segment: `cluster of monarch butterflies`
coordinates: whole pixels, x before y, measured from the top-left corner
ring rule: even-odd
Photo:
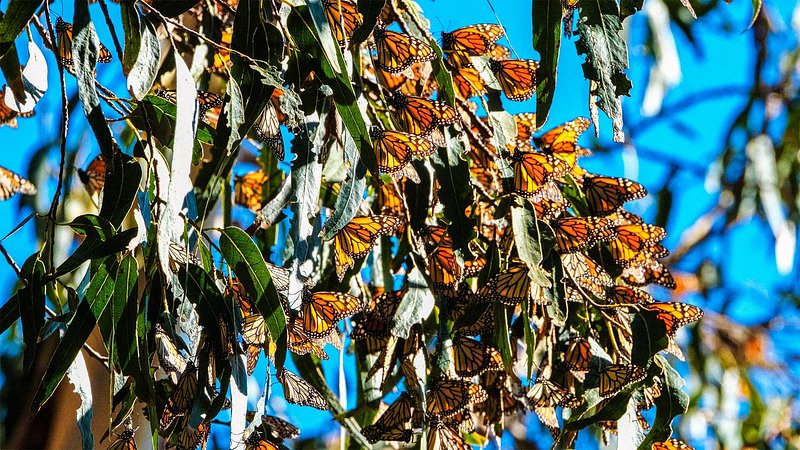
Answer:
[[[537,61],[513,58],[510,49],[497,43],[506,33],[498,24],[476,24],[441,34],[442,61],[429,37],[410,35],[400,13],[387,4],[371,34],[365,53],[353,39],[366,22],[354,0],[322,0],[322,5],[336,43],[361,57],[363,85],[373,104],[382,104],[390,116],[367,111],[372,123],[369,134],[380,171],[361,210],[326,242],[331,268],[344,292],[316,289],[310,282],[301,287],[300,305],[289,305],[290,271],[278,265],[267,265],[286,314],[287,352],[328,360],[327,345],[356,353],[367,362],[366,380],[383,392],[394,392],[390,404],[360,429],[365,440],[410,442],[426,428],[428,449],[470,449],[466,438],[501,433],[505,423],[531,410],[556,438],[574,440],[575,432],[561,432],[562,409],[584,410],[589,391],[604,403],[622,393],[638,391],[640,411],[651,409],[663,386],[658,359],[650,358],[644,366],[632,363],[632,319],[639,314],[650,315],[660,324],[674,354],[681,355],[673,340],[679,328],[702,317],[702,310],[686,303],[656,301],[644,287],[654,284],[673,289],[676,282],[660,261],[669,253],[662,244],[666,231],[623,209],[623,204],[647,196],[644,186],[631,180],[588,173],[578,159],[592,153],[577,142],[592,123],[581,117],[539,134],[534,113],[513,115],[514,136],[498,129],[473,100],[495,90],[514,102],[530,100],[536,91]],[[245,357],[247,373],[252,376],[262,356],[274,362],[278,348],[257,305],[236,277],[225,278],[225,297],[235,305],[235,317],[218,317],[219,342],[209,343],[205,333],[199,353],[191,356],[170,327],[154,326],[158,371],[168,394],[158,406],[160,427],[170,446],[189,449],[205,444],[211,431],[211,417],[196,421],[192,412],[202,392],[214,401],[215,358]],[[420,176],[419,170],[429,170],[428,159],[456,140],[467,150],[458,156],[467,161],[474,202],[464,212],[475,226],[458,232],[471,237],[466,250],[454,238],[437,197],[444,181]],[[277,88],[256,120],[253,135],[282,162],[286,155],[281,127],[288,112],[281,109],[283,90]],[[288,403],[324,410],[331,408],[325,395],[296,372],[284,368],[274,374]],[[283,440],[297,438],[299,430],[282,419],[257,413],[261,425],[242,439],[248,449],[279,449]],[[208,72],[224,78],[229,72],[235,1],[219,2],[209,12],[223,23],[222,41]],[[262,209],[268,196],[266,171],[257,170],[235,177],[234,202],[253,211]],[[407,302],[421,289],[407,278],[411,270],[419,270],[435,300],[434,331],[425,317],[398,333],[408,313]],[[102,193],[108,168],[100,155],[77,174],[93,197]],[[58,19],[58,56],[65,68],[72,68],[72,26]],[[360,271],[378,246],[388,261],[390,284]],[[430,98],[440,90],[431,66],[440,62],[453,81],[454,99]],[[198,92],[199,118],[224,104],[220,94]],[[178,266],[203,262],[177,243],[169,249]],[[513,211],[525,211],[535,218],[537,235],[517,227]],[[112,449],[135,448],[132,429],[118,435]],[[533,262],[519,242],[538,241],[542,260]],[[411,203],[426,202],[427,217],[412,221]],[[692,448],[673,439],[652,445],[657,450]],[[175,104],[176,92],[158,89],[153,95]],[[423,177],[431,185],[429,198],[416,198]],[[528,381],[516,365],[539,368]],[[101,44],[98,61],[109,62],[112,54]],[[310,75],[308,84],[284,89],[312,89],[319,80]],[[614,432],[614,422],[601,424],[604,432]],[[496,334],[502,325],[509,332],[503,336]],[[535,341],[547,344],[526,349]],[[642,429],[650,426],[642,415]],[[341,323],[352,318],[352,328]]]

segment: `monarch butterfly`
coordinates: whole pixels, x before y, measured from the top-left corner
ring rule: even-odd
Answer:
[[[526,299],[531,299],[531,281],[529,277],[529,270],[526,264],[519,260],[514,260],[507,269],[499,273],[489,280],[484,287],[479,290],[479,296],[489,300],[498,300],[509,306],[515,306]]]
[[[245,441],[245,450],[279,450],[279,446],[270,441],[265,438],[263,434],[259,431],[253,431],[248,437]]]
[[[511,390],[511,386],[507,379],[502,372],[487,372],[484,376],[481,384],[486,386],[487,394],[487,400],[482,404],[477,406],[476,409],[483,412],[483,422],[485,426],[502,422],[504,414],[509,414],[528,410],[527,406],[518,399]],[[496,381],[486,378],[487,375],[495,376]]]
[[[462,268],[457,259],[454,250],[451,246],[440,246],[428,255],[427,261],[429,274],[434,286],[439,289],[453,288],[460,283],[463,278]]]
[[[495,76],[507,98],[513,101],[523,101],[532,97],[536,89],[536,72],[539,66],[538,61],[530,60],[512,59],[502,60],[490,59],[489,67]]]
[[[303,323],[299,316],[293,315],[288,318],[289,323],[287,327],[288,331],[288,336],[287,349],[290,351],[299,355],[304,355],[310,353],[323,360],[327,360],[329,357],[323,348],[325,344],[309,338],[306,334],[303,328]]]
[[[379,208],[380,214],[402,218],[406,218],[406,210],[405,203],[394,183],[385,183],[379,187],[376,196],[376,204]],[[402,232],[403,224],[397,230]]]
[[[628,285],[639,287],[654,283],[669,289],[676,289],[676,282],[669,270],[664,265],[657,261],[652,260],[646,261],[637,261],[630,264],[624,268],[620,278]]]
[[[373,297],[368,306],[365,313],[373,316],[377,319],[386,322],[393,320],[396,312],[401,302],[407,291],[405,290],[383,292],[382,293]]]
[[[400,126],[409,133],[424,136],[428,136],[439,126],[453,124],[458,120],[458,116],[455,110],[445,103],[420,97],[412,96],[406,96],[400,92],[396,92],[388,97],[388,101],[395,109],[395,115],[398,120]]]
[[[387,72],[394,74],[402,72],[416,62],[422,62],[436,59],[436,54],[432,48],[420,39],[404,34],[389,30],[379,25],[373,32],[377,52],[378,60],[377,64],[379,68]]]
[[[609,289],[607,297],[610,302],[617,304],[646,304],[653,303],[654,301],[653,297],[647,292],[643,290],[620,285],[616,285]]]
[[[492,308],[486,308],[477,320],[472,320],[457,329],[460,334],[466,336],[478,336],[492,330],[494,325]],[[469,302],[469,298],[463,298],[459,297],[451,310],[451,314],[454,322],[458,322],[461,317],[466,313]]]
[[[296,426],[285,420],[276,416],[266,415],[262,415],[262,428],[266,435],[272,438],[281,440],[284,439],[293,439],[299,437],[300,431]]]
[[[5,84],[1,90],[0,88],[0,126],[4,126],[7,125],[13,128],[17,128],[17,117],[31,117],[35,115],[35,111],[31,111],[23,113],[18,112],[8,107],[5,101]]]
[[[468,338],[459,336],[453,343],[453,360],[456,374],[461,377],[470,378],[481,374],[487,371],[504,371],[504,365],[502,357],[499,351],[481,342]]]
[[[469,433],[473,431],[475,427],[475,424],[469,411],[462,411],[446,419],[442,419],[443,423],[457,431],[464,433]]]
[[[645,305],[644,308],[657,313],[657,318],[661,320],[665,325],[667,333],[670,337],[674,336],[679,328],[687,324],[698,320],[703,317],[704,313],[699,307],[685,303],[675,302],[657,302]]]
[[[409,442],[412,436],[411,425],[415,410],[418,410],[414,397],[407,392],[403,392],[378,418],[375,423],[364,428],[362,432],[369,442],[374,444],[379,441],[396,441]]]
[[[168,400],[160,419],[161,428],[166,428],[178,414],[185,414],[193,404],[197,392],[198,386],[197,369],[193,362],[189,361],[186,365],[185,369],[178,381],[177,386]]]
[[[529,142],[532,138],[535,131],[539,128],[537,125],[536,113],[532,112],[527,112],[514,115],[515,122],[517,129],[516,140],[523,142]]]
[[[545,184],[566,174],[569,169],[565,163],[551,155],[535,152],[529,152],[517,151],[511,155],[512,162],[512,166],[514,173],[514,189],[517,194],[527,198],[533,198],[543,188]]]
[[[19,193],[30,195],[36,194],[37,190],[35,186],[29,181],[23,178],[19,175],[1,166],[0,167],[0,200],[6,200],[13,196],[14,194]]]
[[[604,398],[613,396],[630,384],[643,380],[647,374],[645,368],[631,364],[609,364],[601,369],[599,380],[599,395]]]
[[[594,261],[582,253],[561,254],[562,263],[566,274],[578,283],[578,285],[590,290],[599,297],[604,297],[605,288],[613,285],[613,281],[608,273]]]
[[[538,407],[533,409],[534,410],[541,423],[545,425],[548,429],[553,437],[557,437],[560,433],[560,428],[556,412],[555,407]]]
[[[562,213],[566,212],[570,205],[568,201],[565,199],[556,183],[551,181],[547,183],[531,198],[537,217],[541,220],[553,220],[559,217]]]
[[[486,89],[478,71],[473,68],[462,68],[451,70],[452,79],[457,97],[463,100],[467,100],[473,97],[486,94]]]
[[[246,371],[248,375],[252,375],[254,372],[258,362],[262,348],[261,346],[257,345],[251,345],[245,343],[246,365]]]
[[[637,405],[637,409],[642,410],[648,410],[652,408],[655,404],[655,400],[661,396],[662,392],[661,387],[661,383],[660,379],[657,375],[654,379],[654,384],[650,386],[645,387],[642,391],[642,399],[641,404]]]
[[[555,238],[560,252],[565,253],[575,252],[582,249],[587,246],[593,246],[597,241],[606,240],[610,240],[614,236],[611,222],[605,219],[597,217],[570,217],[568,218],[561,218],[554,221]]]
[[[134,438],[134,430],[127,430],[117,435],[117,439],[108,447],[108,450],[135,450],[137,449]]]
[[[443,377],[439,377],[430,382],[429,389],[426,394],[426,410],[428,414],[444,418],[450,417],[464,410],[472,404],[482,402],[486,400],[487,394],[480,385],[465,380],[457,379],[450,379]]]
[[[615,227],[617,237],[610,244],[610,250],[613,258],[620,264],[624,265],[628,262],[636,259],[639,254],[648,247],[654,246],[666,236],[666,231],[662,228],[654,225],[646,224],[633,224],[631,225],[622,225]]]
[[[492,48],[488,54],[489,59],[502,60],[507,60],[511,58],[511,51],[509,48],[499,44],[495,44]]]
[[[94,196],[97,193],[102,190],[105,184],[106,172],[106,163],[105,159],[102,155],[98,155],[90,162],[85,171],[79,168],[77,169],[77,173],[80,180],[84,185],[90,196]]]
[[[453,243],[452,239],[447,233],[447,228],[443,226],[433,225],[429,226],[426,226],[420,229],[419,234],[423,240],[427,251],[431,252],[440,247],[452,247]]]
[[[477,276],[485,266],[486,262],[486,258],[484,256],[480,256],[475,259],[471,260],[464,261],[464,278],[472,278]]]
[[[223,27],[220,38],[220,46],[216,48],[216,52],[214,55],[213,64],[210,69],[212,72],[220,74],[225,73],[225,69],[231,65],[230,54],[230,46],[231,46],[233,30],[232,26],[228,26],[224,28]]]
[[[263,184],[267,182],[268,176],[260,170],[256,170],[240,176],[236,176],[234,180],[234,195],[235,203],[247,207],[253,211],[259,211],[263,206]]]
[[[652,444],[651,449],[654,450],[694,450],[694,448],[683,441],[675,438],[668,439],[669,440]]]
[[[578,146],[577,142],[581,134],[587,130],[591,123],[588,118],[579,117],[548,131],[541,136],[533,139],[535,144],[545,152],[551,154],[564,161],[571,167],[576,167],[577,156],[588,156],[592,152],[583,147]]]
[[[527,396],[535,407],[551,407],[562,406],[568,408],[575,408],[581,403],[573,394],[549,380],[539,376],[536,381],[528,393]]]
[[[197,99],[199,110],[199,116],[203,117],[205,113],[211,109],[222,105],[223,101],[222,97],[213,93],[205,91],[197,91]],[[176,104],[177,102],[177,90],[170,90],[156,89],[154,92],[155,95],[166,100],[171,103]]]
[[[491,52],[496,42],[506,33],[502,26],[494,24],[477,24],[457,29],[449,33],[442,31],[442,48],[443,52],[447,53],[457,67],[470,67],[471,63],[468,56],[478,56],[485,55]]]
[[[339,321],[360,311],[362,307],[359,299],[349,294],[334,292],[317,292],[312,294],[306,293],[301,307],[302,315],[302,328],[307,335],[313,339],[321,339],[326,337],[336,330],[336,326]]]
[[[358,12],[357,3],[347,0],[323,0],[322,4],[324,8],[325,16],[331,27],[335,38],[341,47],[347,46],[351,39],[355,30],[363,25],[363,18],[362,14]]]
[[[444,52],[457,52],[472,56],[480,56],[489,53],[492,49],[496,41],[500,39],[505,33],[504,28],[500,25],[484,23],[463,27],[448,33],[442,31],[442,48]]]
[[[583,372],[588,370],[592,355],[591,352],[591,346],[588,340],[583,338],[578,338],[571,341],[565,353],[564,364],[568,369],[575,371]]]
[[[210,423],[206,422],[201,423],[197,428],[190,428],[189,425],[190,415],[185,415],[178,424],[179,433],[177,439],[177,448],[180,450],[195,450],[201,443],[204,448],[210,434]]]
[[[284,396],[288,402],[302,406],[309,406],[323,411],[328,409],[328,404],[322,395],[316,389],[303,379],[288,370],[284,369],[278,375],[278,379],[282,385],[284,390]]]
[[[166,335],[161,325],[157,323],[155,326],[155,340],[157,348],[157,357],[161,368],[168,373],[184,373],[187,365],[185,360],[178,350],[176,345],[170,337]]]
[[[273,152],[279,161],[283,161],[285,154],[284,143],[280,128],[280,120],[275,106],[272,101],[268,101],[264,110],[259,118],[255,132],[259,139],[263,141]]]
[[[591,212],[596,215],[607,215],[615,211],[625,203],[629,201],[644,198],[647,194],[647,190],[640,184],[624,178],[597,176],[586,176],[583,181],[583,191],[585,195]]]
[[[431,429],[428,435],[427,450],[471,450],[471,447],[457,431],[441,422],[440,420],[435,424],[431,425]]]
[[[381,172],[395,174],[399,172],[411,161],[412,157],[422,158],[431,155],[435,150],[434,144],[422,137],[407,133],[395,131],[384,130],[379,127],[372,127],[370,133],[370,138],[373,142],[374,149],[378,162],[378,167]]]
[[[337,275],[340,281],[344,278],[345,273],[354,266],[354,260],[366,256],[373,248],[376,240],[379,236],[392,233],[399,227],[402,222],[400,218],[386,215],[371,215],[373,216],[355,217],[334,236],[334,251]]]
[[[72,46],[73,42],[73,24],[64,21],[60,16],[56,22],[57,43],[58,51],[58,56],[64,66],[70,70],[73,66]],[[108,63],[112,61],[113,57],[109,50],[100,42],[98,53],[98,62],[103,63]]]

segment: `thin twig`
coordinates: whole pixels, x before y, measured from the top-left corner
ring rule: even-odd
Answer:
[[[117,52],[117,56],[119,61],[122,66],[123,64],[123,59],[124,53],[121,45],[118,38],[115,27],[112,20],[111,20],[105,0],[99,0],[98,4],[99,3],[104,16]],[[124,65],[123,68],[124,71]]]

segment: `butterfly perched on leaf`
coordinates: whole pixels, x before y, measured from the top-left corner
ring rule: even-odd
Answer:
[[[528,267],[522,260],[515,260],[510,263],[509,267],[492,277],[478,292],[479,296],[488,300],[498,300],[509,306],[515,306],[524,300],[528,299],[532,299],[531,292],[531,281]]]
[[[224,74],[231,65],[230,52],[230,47],[232,42],[233,28],[231,25],[222,29],[219,44],[220,46],[216,48],[216,52],[214,55],[213,64],[210,69],[213,72],[219,74]]]
[[[674,336],[679,328],[687,324],[698,320],[703,317],[704,313],[699,307],[685,303],[675,302],[655,302],[644,305],[644,309],[658,313],[656,317],[663,322],[666,328],[667,333],[670,337]]]
[[[408,68],[414,63],[435,60],[436,54],[431,46],[419,39],[409,35],[389,30],[379,25],[373,32],[373,36],[377,52],[377,66],[384,71],[394,74],[402,72]]]
[[[613,396],[630,384],[643,380],[647,374],[645,368],[631,364],[609,364],[600,369],[599,382],[599,395],[604,398]]]
[[[588,340],[584,338],[577,338],[570,342],[565,353],[564,360],[564,364],[568,369],[581,372],[588,371],[592,356],[591,346]]]
[[[463,411],[471,405],[477,403],[485,401],[488,396],[481,386],[470,381],[458,379],[451,379],[443,377],[439,377],[429,382],[429,389],[426,395],[426,411],[429,415],[436,416],[440,418],[446,418]]]
[[[56,23],[57,47],[59,59],[66,68],[71,70],[74,64],[72,51],[73,39],[73,25],[58,17]],[[103,63],[108,63],[113,60],[112,53],[100,42],[97,57],[98,62]]]
[[[236,204],[245,206],[254,211],[259,211],[263,206],[263,197],[262,199],[263,185],[268,181],[268,176],[260,170],[256,170],[239,176],[236,176],[234,180],[234,200]]]
[[[478,71],[473,68],[466,67],[464,68],[453,68],[450,70],[455,91],[457,97],[463,100],[467,100],[473,97],[483,95],[486,93],[486,89]]]
[[[305,292],[301,307],[302,329],[311,339],[324,339],[336,330],[338,322],[361,311],[362,305],[358,298],[346,293],[334,292],[319,292],[311,293]]]
[[[285,153],[283,137],[280,130],[280,120],[277,109],[272,101],[268,101],[264,110],[261,114],[256,125],[255,132],[259,139],[263,141],[266,146],[272,150],[278,160],[281,161],[284,159]]]
[[[517,194],[527,198],[534,198],[548,182],[560,178],[568,172],[569,168],[563,161],[552,156],[538,152],[532,152],[516,151],[511,156],[513,172],[514,172],[514,190]]]
[[[268,415],[262,415],[261,428],[267,437],[277,440],[290,439],[296,439],[300,434],[300,430],[294,425],[280,417]]]
[[[647,190],[640,184],[624,178],[599,176],[585,176],[583,180],[583,192],[586,197],[589,208],[593,215],[607,215],[614,212],[626,202],[643,198],[647,195]]]
[[[612,223],[605,219],[597,217],[570,217],[556,219],[553,223],[556,241],[560,253],[571,253],[581,250],[585,247],[594,245],[597,241],[606,241],[614,238]]]
[[[412,157],[421,158],[431,155],[435,150],[434,144],[423,137],[398,131],[384,130],[379,127],[372,127],[370,131],[370,136],[378,162],[378,167],[381,172],[391,174],[399,173],[412,159]]]
[[[668,269],[660,262],[653,260],[645,261],[634,261],[627,264],[624,268],[620,278],[627,284],[631,286],[640,287],[654,283],[662,286],[668,289],[675,289],[677,285],[674,278]]]
[[[621,265],[625,265],[632,261],[636,260],[644,252],[646,257],[659,258],[664,252],[660,250],[656,253],[647,253],[648,248],[655,246],[666,237],[666,231],[662,228],[654,225],[646,224],[633,224],[631,225],[621,225],[614,228],[616,235],[615,239],[610,242],[609,248],[613,258]]]
[[[108,450],[136,450],[134,430],[127,430],[117,435],[117,439],[108,447]]]
[[[578,145],[578,140],[582,133],[586,131],[591,124],[588,118],[579,117],[558,126],[533,139],[534,143],[545,153],[551,154],[564,161],[572,168],[576,167],[577,156],[587,156],[592,153],[587,149]]]
[[[499,83],[502,90],[508,99],[515,101],[523,101],[532,97],[536,89],[536,72],[539,66],[538,61],[533,60],[517,59],[499,60],[491,59],[489,65],[490,69]]]
[[[358,10],[357,3],[349,0],[323,0],[322,3],[326,18],[333,32],[335,38],[341,47],[346,47],[353,37],[354,31],[363,24],[363,16]]]
[[[106,163],[105,158],[101,155],[97,155],[90,163],[85,170],[78,168],[77,173],[80,180],[83,184],[90,196],[93,198],[104,188],[106,176]]]
[[[489,54],[494,47],[496,41],[506,34],[502,26],[494,24],[483,23],[464,27],[449,32],[442,32],[442,51],[447,54],[452,62],[458,67],[471,67],[469,56],[480,56]]]
[[[198,378],[196,366],[191,361],[186,364],[185,369],[178,380],[177,386],[169,398],[160,419],[161,428],[166,428],[174,419],[177,416],[185,414],[190,411],[197,393],[198,387]]]
[[[409,442],[411,438],[414,419],[419,416],[419,408],[418,403],[414,397],[407,392],[403,392],[378,418],[373,424],[366,427],[362,430],[362,434],[366,437],[369,442],[374,444],[379,441],[394,441]],[[416,425],[421,427],[421,423]],[[418,422],[422,422],[418,418]]]
[[[456,430],[439,420],[432,424],[428,435],[427,450],[471,450],[472,448]]]
[[[458,116],[455,109],[442,102],[414,96],[406,96],[398,92],[396,92],[387,98],[388,102],[395,108],[395,115],[401,128],[407,132],[415,135],[428,136],[439,126],[453,124],[458,121]]]
[[[302,406],[309,406],[323,411],[328,409],[328,404],[322,395],[315,388],[302,378],[288,370],[284,369],[278,375],[278,381],[282,384],[284,391],[284,396],[288,402]]]
[[[653,303],[654,301],[653,297],[647,292],[643,290],[631,287],[620,285],[615,285],[609,289],[607,296],[608,299],[611,303],[627,305],[634,304],[646,304]]]
[[[202,119],[206,112],[214,108],[222,105],[223,101],[222,97],[214,93],[206,91],[197,91],[197,99],[199,110],[199,115]],[[173,104],[177,104],[177,90],[171,90],[157,89],[153,92],[156,96],[164,99]]]
[[[15,111],[8,106],[5,101],[5,85],[0,91],[0,126],[8,126],[12,128],[17,128],[17,117],[22,117],[26,118],[34,116],[36,112],[32,111],[22,113]]]
[[[694,450],[694,448],[683,441],[676,438],[672,438],[662,442],[653,443],[651,447],[652,450]]]
[[[504,371],[504,365],[502,356],[498,350],[479,341],[470,338],[459,336],[453,342],[453,361],[456,374],[461,377],[470,378],[481,374],[487,371]]]
[[[279,450],[280,447],[266,438],[261,431],[255,430],[244,440],[245,446],[245,450]]]
[[[17,193],[21,193],[27,195],[31,195],[36,194],[37,190],[35,186],[29,181],[23,178],[10,170],[0,166],[0,200],[7,200]]]
[[[370,215],[372,216],[355,217],[334,235],[334,251],[337,276],[341,282],[345,274],[354,264],[354,260],[365,256],[373,249],[376,239],[382,235],[391,234],[401,225],[402,221],[399,217],[384,215]]]
[[[157,323],[155,326],[155,331],[156,353],[160,367],[167,373],[171,373],[180,374],[185,372],[187,364],[184,358],[180,353],[175,343],[165,332],[161,325]]]
[[[191,414],[188,414],[181,418],[176,427],[177,437],[177,441],[176,442],[178,450],[193,450],[200,446],[205,447],[210,435],[211,424],[208,422],[203,422],[196,427],[189,426],[189,423]]]
[[[560,406],[568,408],[574,408],[580,405],[581,402],[571,393],[547,379],[539,376],[528,393],[527,396],[531,403],[535,407],[553,407]]]

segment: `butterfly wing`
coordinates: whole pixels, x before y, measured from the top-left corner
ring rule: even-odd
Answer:
[[[278,374],[278,379],[282,385],[284,390],[284,396],[288,402],[302,406],[309,406],[323,411],[328,409],[328,405],[325,399],[316,389],[303,379],[288,370],[284,369]]]
[[[360,27],[363,23],[363,16],[358,10],[356,3],[348,0],[323,0],[322,2],[324,9],[325,15],[333,31],[335,38],[341,47],[345,47],[351,40],[356,29]]]
[[[361,310],[362,306],[358,298],[348,294],[336,292],[318,292],[307,295],[301,307],[303,324],[303,329],[308,336],[314,339],[323,339],[332,333],[336,328],[337,323],[341,320],[351,316]]]
[[[421,40],[411,36],[378,27],[374,30],[373,34],[377,50],[378,58],[378,67],[387,72],[394,74],[399,73],[405,70],[415,62],[429,61],[435,59],[436,55],[433,49],[427,44]]]
[[[493,60],[490,60],[490,67],[507,98],[513,101],[523,101],[532,97],[536,89],[536,72],[539,66],[538,61],[530,60]]]

